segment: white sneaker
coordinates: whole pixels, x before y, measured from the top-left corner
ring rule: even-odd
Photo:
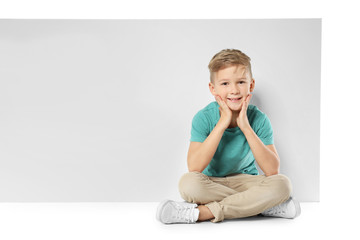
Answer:
[[[157,209],[156,219],[165,224],[174,223],[194,223],[197,221],[199,214],[199,210],[195,207],[197,207],[197,204],[190,203],[184,202],[177,202],[170,200],[163,200],[159,205]]]
[[[290,219],[298,217],[300,215],[301,211],[300,205],[298,201],[292,197],[290,197],[287,201],[271,208],[264,211],[265,212],[260,213],[265,216],[275,217],[290,218]]]

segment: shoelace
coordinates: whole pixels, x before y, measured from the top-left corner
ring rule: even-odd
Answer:
[[[175,207],[177,211],[177,213],[175,217],[177,221],[186,221],[187,223],[194,222],[193,215],[193,211],[195,208],[195,206],[184,206],[177,203],[175,203]]]

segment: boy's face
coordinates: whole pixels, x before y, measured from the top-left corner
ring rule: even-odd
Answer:
[[[248,95],[248,94],[254,90],[255,80],[250,78],[250,75],[247,70],[245,66],[241,65],[234,65],[220,70],[214,74],[214,83],[209,82],[209,89],[213,96],[219,95],[232,111],[241,111],[241,104]]]

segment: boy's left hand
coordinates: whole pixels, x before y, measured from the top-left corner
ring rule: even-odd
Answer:
[[[242,131],[249,128],[250,127],[251,129],[251,127],[248,120],[247,115],[247,110],[250,100],[252,96],[252,94],[249,94],[244,100],[242,103],[240,112],[236,120],[237,124]]]

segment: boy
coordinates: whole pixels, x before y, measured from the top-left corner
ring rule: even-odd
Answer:
[[[187,159],[187,163],[189,172],[183,175],[179,182],[179,188],[181,196],[187,202],[162,201],[158,207],[156,218],[163,223],[191,223],[208,220],[219,222],[225,219],[241,218],[260,214],[277,217],[294,218],[300,214],[300,205],[291,195],[291,183],[286,176],[279,174],[279,157],[274,144],[272,127],[269,118],[255,106],[249,104],[255,85],[251,70],[250,59],[247,55],[237,49],[224,49],[215,55],[209,63],[210,77],[209,89],[216,101],[209,104],[195,115],[192,121],[191,136]],[[265,175],[259,175],[255,161],[261,169]]]

